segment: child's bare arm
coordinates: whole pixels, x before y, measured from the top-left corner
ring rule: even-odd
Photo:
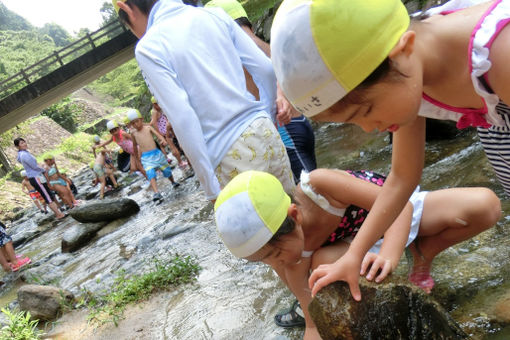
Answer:
[[[93,148],[94,149],[103,147],[111,143],[112,141],[113,143],[113,137],[112,138],[111,136],[109,140],[104,142],[97,145],[94,145]]]
[[[133,144],[133,156],[137,159],[139,158],[138,151],[138,144],[134,135],[128,134],[126,132],[125,137],[126,137],[132,140]]]
[[[22,185],[22,187],[21,188],[23,193],[28,194],[29,192],[28,188],[25,182],[23,180]]]
[[[303,257],[298,264],[284,266],[285,277],[287,285],[299,301],[302,310],[304,314],[306,326],[305,333],[305,339],[311,339],[316,338],[316,334],[318,334],[316,327],[308,311],[308,306],[312,299],[310,290],[308,287],[308,279],[311,263],[311,257]]]
[[[155,129],[151,126],[149,126],[150,132],[157,137],[159,142],[162,146],[166,146],[167,144],[167,143],[164,137]]]
[[[413,206],[409,201],[406,206],[389,229],[385,232],[383,242],[379,254],[369,253],[366,254],[363,260],[361,268],[361,275],[365,275],[368,280],[375,279],[376,282],[380,282],[386,278],[390,273],[394,271],[398,264],[406,245],[408,239],[412,221],[413,213]],[[376,274],[380,271],[379,275]]]
[[[393,146],[392,169],[366,220],[351,244],[346,254],[333,264],[319,267],[310,276],[309,282],[313,296],[323,287],[334,281],[342,280],[348,283],[352,294],[355,300],[361,300],[361,296],[358,283],[362,260],[370,248],[386,231],[400,213],[420,180],[424,159],[425,125],[425,119],[421,117],[414,122],[401,128],[394,133]]]

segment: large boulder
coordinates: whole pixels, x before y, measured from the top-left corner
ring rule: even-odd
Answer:
[[[309,310],[323,340],[342,339],[449,339],[463,339],[468,337],[445,310],[434,300],[417,287],[397,279],[379,284],[371,283],[361,278],[360,283],[362,298],[361,303],[353,300],[346,282],[336,282],[322,289],[310,303]]]
[[[21,310],[30,312],[32,319],[45,320],[54,320],[60,313],[63,305],[70,303],[74,300],[74,295],[70,292],[53,286],[31,285],[23,285],[18,291],[18,301]]]
[[[140,208],[138,204],[134,200],[126,198],[122,198],[120,199],[112,199],[89,203],[75,208],[71,210],[70,215],[76,220],[83,223],[92,223],[104,221],[109,221],[130,216],[139,212]]]
[[[107,224],[107,222],[99,222],[97,223],[77,224],[73,226],[64,232],[62,239],[61,248],[63,253],[73,252],[79,249],[88,244],[88,243],[97,233],[97,232]]]

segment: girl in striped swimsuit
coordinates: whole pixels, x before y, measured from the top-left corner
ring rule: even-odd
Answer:
[[[477,0],[454,0],[430,12],[430,16],[423,20],[410,20],[406,9],[400,0],[366,0],[362,2],[345,0],[284,1],[276,16],[272,27],[271,40],[272,60],[280,86],[293,105],[305,115],[319,121],[346,122],[357,124],[365,131],[379,130],[393,133],[392,168],[373,207],[347,253],[330,267],[314,271],[310,279],[313,294],[332,281],[346,280],[356,301],[362,299],[357,282],[363,257],[370,247],[389,227],[401,211],[420,180],[424,162],[425,134],[425,117],[454,120],[458,128],[477,127],[490,161],[506,193],[510,195],[510,127],[506,103],[510,103],[510,24],[510,0],[495,0],[476,4]]]

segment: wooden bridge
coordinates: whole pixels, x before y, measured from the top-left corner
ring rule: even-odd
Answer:
[[[4,132],[25,120],[39,113],[44,109],[119,66],[134,57],[134,48],[137,38],[118,21],[113,22],[57,51],[33,65],[28,66],[16,74],[0,82],[0,133]]]

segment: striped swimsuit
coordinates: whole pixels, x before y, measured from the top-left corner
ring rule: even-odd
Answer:
[[[484,105],[483,109],[470,109],[453,107],[435,100],[423,94],[419,115],[431,118],[456,121],[459,129],[476,126],[479,137],[489,161],[496,173],[497,178],[502,185],[506,194],[510,196],[510,107],[499,98],[492,90],[488,80],[487,73],[491,66],[489,54],[492,43],[501,31],[510,21],[510,0],[498,0],[493,3],[480,19],[472,33],[468,53],[472,83],[477,94],[483,99]],[[471,4],[467,1],[451,1],[440,7],[436,13],[446,15],[455,11],[480,2],[473,0]],[[459,4],[459,8],[454,7]]]

